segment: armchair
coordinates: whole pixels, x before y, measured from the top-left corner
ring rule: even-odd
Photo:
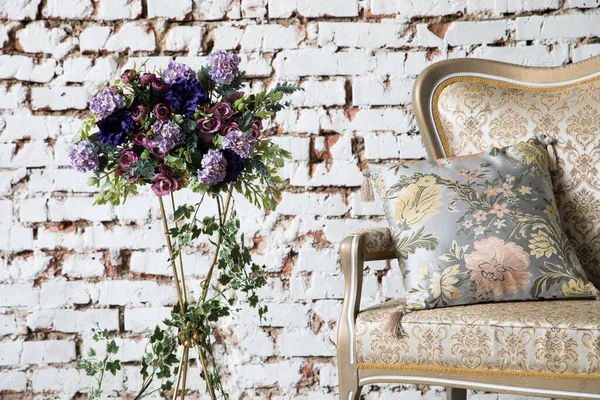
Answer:
[[[394,300],[360,311],[361,290],[364,261],[394,259],[395,254],[389,230],[378,228],[355,232],[344,239],[340,247],[341,264],[345,278],[344,302],[338,329],[338,363],[341,400],[359,400],[362,386],[380,383],[407,383],[446,386],[448,400],[466,399],[466,389],[570,399],[600,399],[600,304],[594,299],[481,304],[417,311],[403,315],[402,326],[407,335],[397,338],[386,329],[386,322],[402,300]],[[476,153],[493,146],[508,146],[541,132],[555,139],[556,170],[553,174],[554,186],[564,226],[591,281],[598,287],[600,283],[600,81],[600,56],[579,63],[555,68],[532,68],[478,59],[449,60],[432,65],[423,72],[415,84],[413,100],[417,121],[429,155],[431,159]]]

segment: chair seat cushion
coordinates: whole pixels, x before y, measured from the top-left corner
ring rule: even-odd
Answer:
[[[388,368],[392,366],[421,367],[424,369],[488,371],[492,370],[523,371],[544,375],[563,374],[600,374],[600,303],[592,300],[558,300],[479,304],[416,311],[403,315],[401,324],[406,335],[399,337],[392,333],[388,326],[392,313],[399,308],[399,299],[359,312],[356,324],[357,355],[360,368]]]

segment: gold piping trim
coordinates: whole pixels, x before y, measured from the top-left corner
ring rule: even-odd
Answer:
[[[595,380],[600,381],[600,374],[557,373],[549,372],[528,371],[508,370],[490,370],[474,369],[455,367],[434,366],[426,365],[401,365],[373,363],[357,363],[358,369],[393,370],[397,370],[446,373],[467,374],[485,376],[507,376],[537,378],[562,379],[575,380]]]
[[[438,105],[439,99],[443,90],[448,86],[457,82],[465,82],[487,84],[493,86],[498,86],[506,88],[531,90],[538,91],[544,91],[559,90],[578,86],[593,82],[600,80],[600,75],[589,79],[574,83],[545,87],[534,86],[530,85],[513,83],[491,78],[485,78],[470,76],[461,76],[449,78],[438,85],[434,92],[432,100],[432,110],[435,128],[444,150],[446,157],[452,157],[453,153],[451,149],[442,125]]]

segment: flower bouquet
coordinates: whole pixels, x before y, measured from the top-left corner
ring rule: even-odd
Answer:
[[[267,310],[259,301],[256,290],[267,283],[262,266],[255,264],[239,233],[240,223],[233,208],[232,194],[237,191],[254,204],[267,210],[274,209],[279,195],[277,170],[290,155],[262,134],[262,120],[270,118],[290,103],[281,101],[284,96],[299,90],[297,86],[278,83],[272,90],[251,94],[241,93],[244,72],[239,70],[239,56],[222,51],[209,55],[209,64],[196,72],[186,65],[171,61],[163,71],[146,72],[144,67],[126,70],[113,86],[103,90],[92,99],[90,106],[91,114],[83,125],[79,136],[69,153],[74,168],[81,172],[93,172],[88,183],[100,190],[95,204],[121,204],[142,185],[149,185],[158,198],[178,301],[163,329],[158,325],[150,339],[152,349],[143,359],[141,369],[143,384],[137,399],[147,395],[154,379],[162,379],[162,391],[173,390],[173,399],[180,393],[184,399],[190,348],[196,347],[210,398],[226,397],[211,350],[211,337],[215,321],[236,312],[240,291],[262,317]],[[202,284],[200,299],[189,299],[182,259],[182,248],[201,236],[205,236],[214,248],[211,265]],[[106,341],[106,357],[99,361],[94,350],[79,362],[88,374],[96,377],[99,386],[91,390],[90,397],[100,397],[102,380],[105,370],[113,373],[120,368],[120,361],[113,358],[118,348],[107,332],[98,327],[93,338]],[[173,193],[185,187],[198,194],[199,202],[176,207]],[[216,202],[217,215],[198,219],[198,212],[206,198]],[[166,195],[172,209],[172,220],[168,220],[163,199]],[[179,358],[174,354],[181,349]]]

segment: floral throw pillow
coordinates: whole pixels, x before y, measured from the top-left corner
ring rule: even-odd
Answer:
[[[507,148],[495,149],[477,155],[437,160],[401,161],[392,165],[370,165],[369,169],[384,203],[386,217],[392,229],[395,248],[400,262],[409,310],[485,302],[574,297],[595,295],[596,290],[588,281],[561,226],[548,167],[548,153],[542,136]]]

